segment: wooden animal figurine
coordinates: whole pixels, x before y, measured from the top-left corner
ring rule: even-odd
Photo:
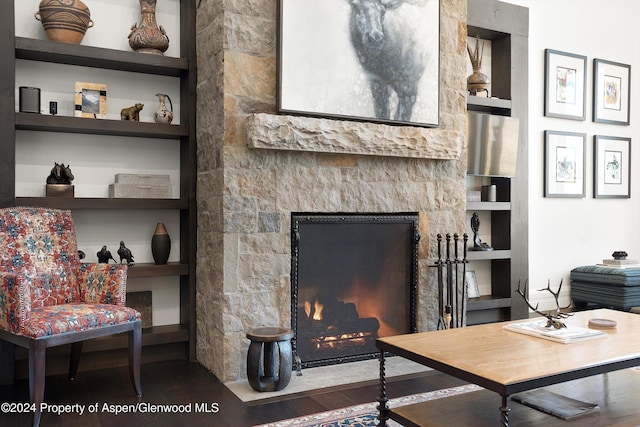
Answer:
[[[139,112],[143,109],[144,105],[144,104],[140,103],[136,103],[135,105],[130,107],[124,108],[121,111],[121,120],[124,120],[139,121]]]

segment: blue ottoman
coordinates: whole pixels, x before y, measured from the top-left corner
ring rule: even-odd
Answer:
[[[628,311],[633,307],[640,306],[640,268],[615,268],[591,265],[574,268],[570,273],[571,285],[570,296],[577,308],[585,307],[589,303],[594,303],[598,305]]]

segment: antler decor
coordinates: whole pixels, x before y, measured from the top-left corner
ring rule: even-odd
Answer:
[[[560,307],[558,298],[560,293],[563,281],[561,279],[558,289],[555,293],[550,287],[550,281],[548,282],[548,286],[543,289],[539,289],[539,291],[547,290],[553,295],[556,303],[556,309],[545,312],[538,310],[539,302],[534,308],[525,295],[528,289],[528,282],[525,280],[524,290],[521,290],[519,280],[517,292],[523,298],[529,307],[535,312],[543,316],[547,319],[546,327],[550,327],[552,326],[556,329],[560,329],[566,327],[565,323],[561,321],[573,315],[573,313],[565,313],[561,311],[570,307],[571,303],[565,307]]]

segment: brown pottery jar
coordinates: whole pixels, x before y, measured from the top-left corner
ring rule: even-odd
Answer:
[[[87,6],[79,0],[41,0],[39,7],[39,11],[35,13],[35,18],[42,23],[45,32],[49,40],[75,44],[80,44],[82,41],[87,29],[93,27],[93,22],[90,17],[90,12]]]

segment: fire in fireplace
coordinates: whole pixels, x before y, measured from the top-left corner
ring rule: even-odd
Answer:
[[[416,332],[417,251],[419,238],[417,214],[381,214],[377,215],[345,214],[292,214],[292,327],[294,331],[293,350],[301,359],[303,368],[376,357],[375,340],[379,337]]]

